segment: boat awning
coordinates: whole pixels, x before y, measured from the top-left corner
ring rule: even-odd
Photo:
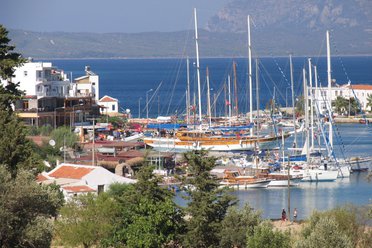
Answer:
[[[169,123],[149,123],[147,126],[148,129],[178,129],[182,127],[182,128],[186,128],[188,126],[185,124],[181,124],[173,123],[175,124]]]

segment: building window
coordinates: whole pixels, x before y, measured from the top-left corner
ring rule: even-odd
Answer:
[[[114,105],[112,105],[112,111],[115,111],[116,110],[116,106]]]
[[[28,72],[26,71],[24,71],[24,76],[27,76],[28,74]]]
[[[38,71],[38,77],[41,78],[42,76],[42,71]]]
[[[104,192],[104,185],[98,185],[98,188],[97,193],[99,194],[103,192]]]

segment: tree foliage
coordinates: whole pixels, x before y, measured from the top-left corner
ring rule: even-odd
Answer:
[[[4,167],[0,167],[0,247],[50,247],[53,230],[51,221],[51,217],[55,217],[59,207],[63,204],[63,199],[57,187],[47,186],[42,186],[36,183],[34,175],[24,170],[19,171],[16,178],[12,178],[11,174]]]
[[[109,194],[113,196],[119,204],[120,214],[120,221],[113,223],[115,229],[111,238],[105,241],[105,243],[114,246],[141,247],[160,247],[170,243],[178,243],[179,235],[183,229],[183,215],[181,209],[173,202],[173,194],[165,188],[159,186],[159,178],[153,175],[153,168],[148,166],[142,166],[137,175],[137,183],[132,185],[115,185],[110,189]]]
[[[15,114],[0,109],[0,135],[1,139],[0,148],[0,165],[5,166],[11,174],[13,178],[16,177],[17,171],[21,168],[30,170],[35,174],[39,172],[44,168],[42,163],[39,158],[34,152],[33,147],[30,141],[26,138],[26,134],[25,129],[23,125],[19,120]]]
[[[314,231],[318,228],[318,223],[323,219],[329,219],[328,223],[322,223],[322,225],[333,225],[334,221],[338,231],[346,236],[353,246],[358,242],[359,236],[362,232],[362,226],[358,222],[357,216],[356,214],[356,210],[349,206],[343,206],[345,207],[336,208],[328,211],[322,212],[314,212],[311,216],[308,224],[304,229],[302,234],[305,239],[311,236]]]
[[[287,248],[291,247],[290,242],[290,233],[288,232],[277,231],[273,230],[272,224],[268,221],[265,221],[254,227],[253,233],[251,235],[248,231],[247,246],[247,248]],[[318,246],[321,247],[323,246]]]
[[[367,107],[370,107],[370,111],[372,111],[372,94],[368,94],[367,99]]]
[[[92,194],[83,195],[76,197],[63,206],[60,212],[60,216],[56,224],[56,230],[57,236],[65,245],[78,246],[83,245],[84,247],[88,247],[99,244],[101,240],[108,238],[112,232],[112,225],[117,221],[118,211],[118,207],[116,202],[103,193],[97,196]]]
[[[78,141],[78,136],[74,133],[71,131],[70,127],[63,126],[53,130],[50,135],[52,140],[53,139],[56,143],[55,147],[58,151],[59,150],[65,146],[67,147],[74,148],[76,145]]]
[[[261,223],[261,214],[259,211],[255,211],[247,204],[241,209],[234,207],[229,208],[227,214],[223,220],[221,224],[221,228],[219,233],[220,237],[220,247],[234,247],[238,248],[241,247],[245,247],[247,243],[247,235],[252,236],[254,232],[254,228]]]
[[[24,93],[17,89],[18,84],[11,82],[11,78],[15,71],[16,67],[22,65],[25,61],[19,53],[12,52],[15,48],[15,46],[9,45],[10,40],[8,37],[8,32],[3,25],[0,24],[0,79],[6,80],[8,81],[5,86],[0,83],[0,110],[12,111],[11,107],[15,100],[20,98],[19,97]]]
[[[215,164],[215,158],[207,157],[207,151],[201,151],[197,152],[192,152],[184,153],[184,157],[187,162],[189,171],[194,176],[185,183],[192,185],[191,189],[187,192],[189,196],[188,198],[189,202],[185,210],[187,215],[191,217],[186,224],[186,232],[183,238],[183,245],[186,247],[218,247],[220,242],[219,232],[221,224],[226,214],[228,208],[236,203],[235,198],[228,194],[227,193],[226,189],[221,189],[216,179],[211,176],[210,173]]]
[[[305,237],[305,238],[296,242],[295,247],[302,248],[321,247],[328,248],[332,248],[336,247],[341,248],[348,248],[355,247],[352,243],[351,238],[346,235],[340,228],[335,218],[326,216],[328,217],[321,218],[313,224],[313,228]]]

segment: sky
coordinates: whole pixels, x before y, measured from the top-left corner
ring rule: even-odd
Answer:
[[[0,0],[0,24],[4,25],[7,29],[19,29],[31,31],[50,32],[56,31],[73,32],[90,32],[103,33],[114,32],[133,33],[157,31],[163,32],[184,30],[193,28],[193,8],[197,8],[198,24],[199,27],[204,27],[210,17],[217,13],[223,6],[232,0]]]

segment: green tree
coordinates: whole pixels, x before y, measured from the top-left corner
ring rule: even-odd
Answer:
[[[349,101],[349,100],[343,97],[339,96],[337,96],[337,98],[333,101],[332,102],[332,107],[333,107],[335,112],[339,114],[343,114],[348,111]]]
[[[221,224],[220,234],[220,247],[234,247],[238,248],[241,247],[245,247],[247,243],[247,235],[252,236],[255,228],[257,226],[261,223],[261,213],[252,209],[249,205],[246,205],[241,209],[234,207],[229,208],[227,214],[223,220]]]
[[[74,133],[71,131],[70,127],[62,126],[52,131],[50,135],[52,140],[53,139],[56,143],[55,148],[56,149],[59,151],[64,146],[72,148],[75,148],[77,144],[78,140],[78,136]]]
[[[56,216],[59,208],[63,202],[63,198],[57,186],[41,186],[35,180],[34,175],[24,170],[19,171],[16,178],[12,178],[11,174],[5,168],[0,166],[0,247],[50,247],[53,230],[53,224],[50,219]]]
[[[272,225],[269,221],[265,221],[254,227],[253,234],[248,233],[247,244],[247,248],[287,248],[291,247],[290,240],[290,232],[274,231]],[[318,246],[321,247],[323,246]]]
[[[339,227],[334,217],[325,217],[318,220],[313,227],[310,233],[305,238],[300,240],[295,243],[295,247],[302,248],[322,247],[325,248],[332,248],[336,247],[341,248],[348,248],[355,247],[352,243],[351,238],[346,235]]]
[[[354,247],[358,241],[359,236],[363,231],[362,227],[358,222],[356,209],[350,206],[344,206],[327,211],[323,212],[314,212],[310,217],[308,225],[304,228],[302,233],[304,238],[306,238],[310,236],[312,232],[316,229],[319,221],[326,218],[334,220],[337,226],[337,229],[348,237],[352,243]]]
[[[116,227],[110,239],[103,241],[108,245],[114,246],[139,247],[161,247],[171,243],[178,243],[179,235],[183,229],[183,215],[181,209],[173,202],[173,193],[164,188],[159,186],[160,179],[155,176],[152,172],[154,167],[144,165],[137,174],[137,183],[130,185],[115,185],[107,192],[114,197],[119,204],[120,214],[120,220],[113,224]]]
[[[367,99],[367,108],[369,106],[370,107],[370,111],[372,111],[372,94],[368,94]]]
[[[22,168],[30,170],[35,174],[43,170],[44,166],[38,156],[34,152],[32,144],[26,137],[26,131],[23,125],[19,120],[15,114],[2,110],[0,110],[0,135],[1,139],[0,148],[0,166],[5,166],[11,174],[13,178],[15,178],[18,170]]]
[[[118,206],[116,202],[106,194],[103,193],[97,196],[92,194],[83,195],[76,197],[65,204],[60,211],[60,215],[56,224],[56,230],[57,238],[61,240],[64,245],[78,246],[83,245],[84,248],[99,244],[101,240],[106,239],[111,235],[114,223],[117,221],[118,211]]]
[[[18,98],[24,93],[17,89],[18,84],[11,82],[11,79],[14,74],[16,68],[22,65],[25,61],[19,53],[12,52],[15,48],[15,46],[9,45],[10,40],[8,37],[8,32],[5,27],[0,24],[0,79],[7,80],[7,84],[5,86],[0,83],[0,110],[12,111],[12,105],[16,99],[20,99]]]
[[[226,192],[228,190],[219,188],[218,182],[210,173],[215,164],[215,158],[209,157],[207,156],[207,152],[205,150],[196,152],[196,151],[185,153],[184,157],[188,165],[189,172],[193,175],[186,183],[192,185],[188,191],[188,204],[185,210],[187,215],[191,217],[186,224],[186,232],[183,238],[183,245],[186,247],[218,247],[220,242],[219,232],[221,225],[221,223],[225,217],[228,208],[236,203],[235,198]]]

